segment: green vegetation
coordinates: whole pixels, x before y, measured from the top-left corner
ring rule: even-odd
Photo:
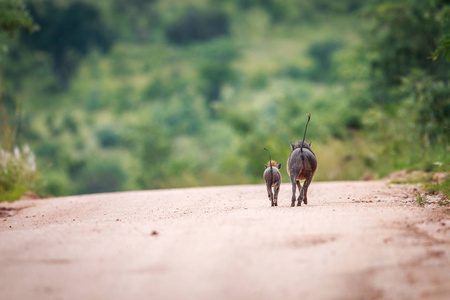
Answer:
[[[420,192],[416,192],[416,197],[415,195],[416,201],[418,205],[424,207],[427,202],[428,201],[429,201],[426,195],[422,195]]]
[[[424,206],[426,204],[434,204],[436,203],[440,206],[445,206],[450,204],[450,176],[448,172],[428,172],[415,170],[417,171],[401,171],[390,174],[393,179],[388,184],[418,184],[423,193],[417,192],[414,194],[417,202],[420,206]],[[427,196],[438,196],[431,199]]]
[[[15,148],[12,154],[0,149],[0,201],[10,201],[18,199],[28,190],[40,191],[40,187],[38,183],[38,175],[36,171],[36,165],[34,159],[34,155],[26,145],[22,150]]]
[[[446,175],[446,176],[443,180],[436,182],[432,182],[428,184],[425,184],[425,188],[428,194],[432,194],[430,195],[441,193],[442,197],[439,202],[440,207],[441,206],[446,206],[450,204],[450,175]]]
[[[450,5],[442,0],[359,1],[255,0],[151,0],[71,1],[54,0],[12,1],[0,0],[0,7],[13,4],[16,15],[0,13],[0,44],[9,46],[0,55],[0,106],[4,112],[0,142],[5,153],[12,154],[15,145],[29,145],[36,156],[37,169],[47,194],[56,195],[207,185],[261,183],[263,169],[267,159],[264,147],[270,150],[273,158],[284,166],[290,151],[290,142],[300,141],[308,112],[312,115],[306,140],[311,142],[320,164],[314,180],[352,180],[381,177],[395,170],[449,171],[450,65],[447,61],[450,24]],[[35,183],[20,185],[34,190]],[[27,35],[38,26],[40,30]],[[22,187],[13,193],[20,195]],[[22,30],[21,34],[10,34]]]
[[[30,33],[34,31],[38,28],[30,16],[25,6],[22,2],[13,0],[2,0],[0,3],[0,32],[5,33],[10,37],[13,37],[17,31],[22,29]]]

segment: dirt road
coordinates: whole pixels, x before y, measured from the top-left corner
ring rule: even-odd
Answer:
[[[367,182],[353,182],[313,183],[310,188],[307,206],[290,208],[290,186],[281,185],[279,207],[271,207],[263,185],[218,187],[102,194],[43,200],[30,200],[0,205],[9,209],[23,208],[14,215],[0,218],[0,299],[450,299],[450,209],[430,206],[423,208],[414,203],[412,186],[387,184],[383,181]]]

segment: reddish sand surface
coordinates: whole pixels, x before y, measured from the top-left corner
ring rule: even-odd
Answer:
[[[314,182],[309,186],[308,205],[290,207],[290,185],[282,184],[278,207],[271,207],[263,184],[252,185],[144,191],[78,196],[40,200],[27,200],[0,204],[3,216],[0,220],[0,299],[450,299],[450,209],[431,204],[421,208],[415,202],[413,185],[390,185],[385,181],[361,182]]]

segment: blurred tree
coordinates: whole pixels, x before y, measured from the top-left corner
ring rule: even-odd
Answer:
[[[403,0],[394,2],[382,0],[373,2],[364,13],[372,25],[367,37],[367,43],[368,49],[371,54],[371,78],[370,85],[374,102],[381,105],[383,111],[394,117],[392,122],[399,122],[414,129],[410,135],[419,138],[424,146],[448,144],[450,140],[448,133],[450,126],[450,66],[443,55],[448,49],[447,39],[450,33],[450,4],[448,0]]]
[[[361,1],[357,0],[330,1],[328,0],[317,0],[313,2],[313,3],[317,10],[321,11],[325,11],[341,13],[353,12],[356,11],[363,5]]]
[[[6,33],[11,38],[18,30],[23,29],[30,33],[34,31],[39,28],[34,24],[33,20],[26,9],[25,5],[21,1],[17,0],[0,0],[0,33]]]
[[[111,125],[109,126],[100,128],[96,132],[96,136],[101,147],[104,148],[113,148],[126,147],[130,146],[130,139],[125,135],[121,129],[116,126]]]
[[[363,4],[358,0],[342,0],[338,1],[322,0],[310,1],[306,0],[235,0],[237,6],[246,10],[259,7],[265,10],[271,18],[272,23],[290,22],[293,21],[306,23],[314,19],[321,14],[347,14],[358,10]],[[221,2],[220,0],[216,0],[217,2]]]
[[[126,179],[126,175],[118,159],[113,157],[96,157],[86,163],[85,167],[81,171],[78,180],[79,185],[78,192],[83,194],[107,192],[113,192],[121,190]]]
[[[270,15],[273,22],[277,22],[283,20],[286,16],[290,8],[290,1],[270,0],[241,0],[237,3],[243,8],[250,8],[254,6],[259,6],[263,8]]]
[[[124,38],[130,35],[138,42],[143,42],[148,41],[151,33],[152,25],[156,25],[158,23],[159,19],[155,9],[153,9],[153,4],[158,1],[154,0],[112,0],[112,9],[115,16],[114,19],[114,23],[118,26],[117,31],[121,33]]]
[[[437,21],[443,25],[444,31],[441,36],[439,42],[438,46],[432,54],[433,61],[437,59],[441,56],[445,57],[447,62],[450,62],[450,28],[449,30],[450,24],[450,4],[448,0],[445,6],[442,2],[442,8],[436,13],[436,17]]]
[[[158,188],[166,179],[166,164],[171,153],[171,142],[172,137],[167,133],[167,128],[159,126],[155,124],[148,124],[150,125],[145,125],[138,129],[140,131],[140,149],[137,151],[140,158],[141,166],[141,170],[136,183],[142,188]]]
[[[235,83],[239,73],[233,67],[233,63],[241,57],[240,47],[235,44],[228,42],[224,44],[221,42],[214,45],[208,45],[209,53],[208,58],[204,64],[200,65],[199,71],[200,79],[200,90],[208,102],[216,101],[220,99],[222,88],[226,85]]]
[[[334,52],[338,49],[342,47],[342,42],[335,40],[325,40],[314,43],[309,47],[308,52],[309,56],[313,58],[315,65],[310,74],[310,78],[314,80],[323,81],[327,81],[330,77],[330,72],[332,65],[332,57]]]
[[[236,77],[235,73],[228,62],[215,62],[204,66],[200,69],[201,76],[203,79],[203,91],[206,98],[210,102],[219,100],[222,87],[227,83],[230,83]]]
[[[432,56],[433,60],[434,60],[438,59],[441,55],[445,57],[447,62],[450,62],[450,35],[444,35],[444,39],[443,37],[440,41],[440,43],[436,49],[432,54]]]
[[[81,58],[87,54],[92,49],[97,48],[104,52],[108,52],[112,45],[114,40],[112,32],[108,30],[101,21],[99,12],[97,8],[91,5],[80,2],[74,2],[65,8],[56,5],[51,0],[37,3],[30,3],[30,12],[41,28],[39,32],[26,39],[23,39],[23,43],[33,49],[47,53],[51,56],[53,63],[53,69],[63,87],[66,87],[70,78],[74,73]]]
[[[449,66],[438,62],[434,63],[429,59],[434,51],[439,48],[439,39],[450,34],[450,4],[445,0],[404,0],[393,2],[384,0],[375,2],[365,10],[365,16],[369,17],[372,26],[367,37],[367,45],[370,51],[376,53],[371,61],[372,69],[372,77],[375,81],[373,86],[375,91],[384,91],[383,86],[389,87],[401,85],[402,76],[406,76],[412,69],[420,69],[431,75],[438,80],[447,79]],[[386,95],[375,93],[380,96],[375,100],[382,101],[386,100]]]
[[[416,70],[407,77],[403,79],[403,83],[401,87],[402,92],[406,94],[405,98],[402,102],[402,110],[415,124],[422,141],[428,146],[429,144],[440,145],[448,144],[450,141],[450,85],[449,81],[437,81],[431,76],[427,75],[421,71]]]
[[[20,1],[16,0],[0,0],[0,34],[6,34],[7,38],[13,38],[17,31],[24,30],[28,33],[30,33],[38,29],[36,25],[26,9],[24,4]],[[11,94],[4,90],[3,82],[0,82],[0,133],[0,147],[7,151],[12,151],[13,146],[20,121],[20,112],[18,104],[14,99]],[[8,48],[0,39],[0,46],[3,46],[3,51],[7,52]],[[4,71],[3,57],[0,57],[0,62],[1,70]],[[14,115],[14,119],[10,117]]]
[[[205,10],[201,10],[192,8],[187,11],[185,15],[172,24],[167,28],[165,33],[168,40],[170,42],[177,45],[184,45],[200,41],[206,41],[222,35],[225,35],[229,33],[229,23],[228,16],[223,12],[215,9]]]

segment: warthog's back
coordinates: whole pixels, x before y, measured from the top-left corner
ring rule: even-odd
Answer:
[[[317,160],[314,154],[308,148],[304,147],[302,152],[300,148],[293,150],[287,162],[287,171],[290,177],[291,172],[298,173],[297,180],[305,180],[307,175],[313,176],[316,171],[317,167]],[[303,155],[303,160],[302,158]]]
[[[264,172],[263,176],[265,181],[271,183],[272,187],[274,184],[274,183],[281,180],[281,175],[277,167],[272,167],[272,174],[269,166]]]

